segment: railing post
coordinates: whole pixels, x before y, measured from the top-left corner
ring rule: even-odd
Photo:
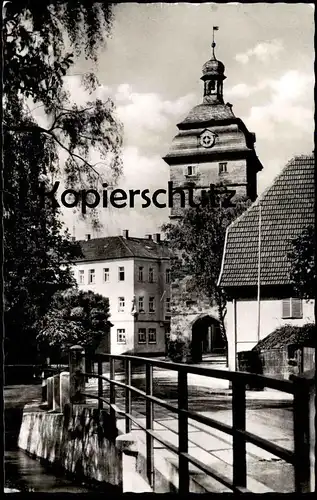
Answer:
[[[245,382],[236,378],[232,383],[232,416],[233,438],[233,485],[240,487],[247,487],[247,474],[246,451],[246,441],[244,437],[238,434],[238,430],[245,431],[246,427],[246,405]]]
[[[188,418],[187,414],[180,411],[178,417],[178,432],[179,442],[178,446],[180,455],[179,456],[179,493],[184,494],[189,493],[189,468],[188,459],[181,454],[184,453],[188,454]],[[188,410],[188,393],[187,372],[178,371],[178,410]]]
[[[132,381],[131,364],[131,360],[127,359],[125,361],[125,384],[130,386]],[[131,391],[127,388],[126,387],[125,394],[125,411],[127,414],[131,414],[132,409],[131,398]],[[125,419],[125,426],[126,432],[127,434],[131,432],[131,422],[130,418],[126,416]]]
[[[99,396],[98,403],[98,409],[101,410],[103,409],[103,401],[99,398],[103,397],[103,381],[100,377],[102,376],[102,360],[98,359],[98,398]]]
[[[146,436],[146,460],[147,474],[148,482],[152,488],[154,484],[154,466],[153,462],[154,460],[153,437],[147,433]],[[153,395],[153,367],[150,363],[146,363],[146,395]],[[153,404],[151,400],[146,399],[146,430],[153,430]]]
[[[69,358],[70,384],[70,400],[71,404],[85,404],[86,398],[82,394],[85,390],[85,377],[83,374],[85,370],[85,351],[83,347],[77,345],[70,347]]]
[[[114,358],[110,358],[110,414],[111,420],[113,427],[113,429],[116,429],[116,414],[115,409],[111,405],[115,405],[116,397],[115,390],[115,386],[111,381],[111,380],[115,380],[115,360]]]
[[[290,378],[293,380],[295,390],[294,391],[294,444],[295,462],[294,466],[295,482],[295,493],[306,493],[311,491],[311,483],[310,444],[310,397],[309,384],[307,380],[294,376]]]

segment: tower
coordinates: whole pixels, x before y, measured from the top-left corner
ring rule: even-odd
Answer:
[[[204,83],[203,98],[202,103],[195,106],[181,123],[177,124],[178,132],[174,138],[170,149],[164,159],[170,167],[170,179],[173,183],[173,188],[182,188],[186,195],[185,203],[188,207],[188,187],[194,188],[194,199],[198,199],[202,189],[209,189],[210,184],[222,184],[235,191],[237,195],[247,195],[253,202],[257,196],[256,175],[263,168],[256,154],[254,145],[256,140],[255,134],[249,131],[241,119],[235,116],[230,103],[224,103],[223,94],[223,83],[226,78],[224,64],[216,58],[215,51],[216,44],[213,37],[211,58],[203,65],[201,79]],[[180,218],[182,214],[181,197],[175,194],[170,219]],[[213,34],[219,28],[213,27]]]

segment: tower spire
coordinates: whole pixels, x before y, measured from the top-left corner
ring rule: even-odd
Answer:
[[[212,49],[212,55],[213,59],[216,59],[215,54],[215,49],[216,45],[215,40],[215,31],[218,31],[219,29],[219,27],[217,26],[213,26],[213,30],[212,32],[213,36],[213,40],[211,45]]]
[[[215,53],[216,42],[215,41],[215,31],[219,30],[219,26],[213,26],[212,31],[212,54],[211,59],[204,64],[202,70],[203,74],[201,78],[204,82],[204,93],[203,102],[211,104],[223,104],[223,82],[226,78],[224,74],[225,67],[221,61],[217,60]]]

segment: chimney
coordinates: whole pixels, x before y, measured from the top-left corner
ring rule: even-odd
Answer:
[[[85,236],[85,240],[88,241],[91,239],[91,235],[90,234],[86,234]]]
[[[153,240],[154,238],[155,243],[160,243],[161,239],[161,234],[159,233],[157,233],[153,235]]]
[[[125,229],[124,231],[123,229],[123,235],[122,233],[123,238],[128,239],[129,237],[129,230]]]
[[[151,234],[147,234],[145,235],[148,240],[152,240],[152,235]]]

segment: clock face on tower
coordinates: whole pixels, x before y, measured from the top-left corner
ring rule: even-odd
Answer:
[[[201,135],[200,138],[200,142],[201,146],[206,147],[204,148],[209,148],[213,146],[215,142],[216,135],[210,131],[209,130],[205,130]]]

